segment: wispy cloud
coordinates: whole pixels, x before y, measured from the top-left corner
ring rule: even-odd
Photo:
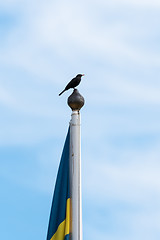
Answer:
[[[103,0],[99,1],[100,4],[102,4],[115,7],[117,6],[121,6],[124,7],[124,5],[127,6],[132,6],[145,8],[146,7],[159,7],[160,5],[159,1],[157,0],[152,0],[154,1],[148,0],[139,0],[141,1],[135,0],[136,1],[132,0],[129,1],[125,0],[116,0],[110,1],[112,0],[107,1],[107,2]],[[95,0],[94,2],[98,3],[99,2]]]
[[[100,156],[103,161],[98,160],[92,156],[92,160],[90,161],[88,159],[84,169],[85,173],[84,176],[87,177],[87,182],[85,181],[84,189],[88,189],[84,191],[86,195],[89,190],[90,194],[95,200],[104,204],[106,200],[113,201],[118,200],[131,203],[142,204],[146,201],[154,201],[154,195],[160,197],[160,193],[159,189],[160,179],[158,171],[159,167],[159,159],[160,155],[159,148],[159,143],[157,143],[157,148],[154,147],[145,152],[141,151],[130,152],[125,149],[120,153],[120,152],[116,155],[117,159],[116,162],[109,162],[109,156],[103,157],[105,156]],[[91,174],[87,175],[88,168],[90,173]]]
[[[0,100],[1,104],[4,104],[6,106],[10,106],[15,104],[15,100],[11,93],[8,92],[4,87],[0,86]]]
[[[93,2],[93,14],[89,9],[90,2],[84,3],[77,5],[71,1],[67,3],[53,3],[49,2],[45,4],[39,2],[38,7],[39,11],[33,15],[31,8],[24,8],[22,11],[25,16],[20,16],[20,20],[22,20],[24,24],[19,24],[16,29],[13,29],[8,36],[8,44],[11,46],[2,52],[3,61],[7,64],[12,64],[38,74],[50,79],[50,75],[54,73],[51,69],[50,59],[44,57],[43,53],[45,49],[64,58],[70,59],[70,61],[75,61],[74,54],[75,49],[79,48],[78,54],[79,56],[81,52],[93,55],[94,57],[103,58],[116,64],[127,64],[127,60],[139,65],[148,66],[159,66],[160,62],[159,54],[150,51],[142,49],[142,45],[137,46],[129,41],[130,37],[134,37],[139,33],[144,42],[149,31],[144,25],[138,24],[139,16],[137,20],[134,16],[134,22],[130,23],[126,21],[128,17],[124,15],[124,19],[118,19],[113,22],[109,21],[104,23],[103,19],[96,14],[96,7]],[[144,1],[115,1],[115,4],[122,3],[134,4],[141,3],[145,6]],[[99,5],[99,13],[103,8],[103,4]],[[81,13],[79,18],[77,18],[77,9]],[[136,15],[136,9],[130,11]],[[146,4],[153,3],[155,2],[147,1]],[[108,13],[108,9],[106,7],[106,13]],[[111,8],[111,12],[115,13]],[[159,4],[157,0],[155,3]],[[89,10],[90,15],[87,14]],[[146,19],[147,22],[150,21]]]

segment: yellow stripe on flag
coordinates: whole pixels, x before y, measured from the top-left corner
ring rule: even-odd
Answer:
[[[70,233],[70,211],[71,207],[70,198],[67,199],[66,212],[66,218],[59,226],[57,230],[50,240],[64,240],[64,237],[68,234]]]

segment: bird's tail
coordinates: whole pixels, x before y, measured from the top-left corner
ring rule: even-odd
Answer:
[[[59,96],[67,90],[64,89],[59,95]]]

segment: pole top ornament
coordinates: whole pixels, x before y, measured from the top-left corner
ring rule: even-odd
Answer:
[[[71,111],[76,110],[78,110],[79,111],[83,106],[85,102],[84,98],[83,97],[79,92],[77,89],[74,89],[73,93],[68,97],[68,103],[69,107],[73,110]]]

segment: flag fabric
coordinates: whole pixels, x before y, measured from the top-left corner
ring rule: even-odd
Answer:
[[[69,158],[70,138],[70,127],[65,141],[64,148],[62,154],[56,181],[51,210],[48,229],[47,240],[69,240],[70,232],[70,202],[70,189],[69,184],[70,186],[69,171]]]

